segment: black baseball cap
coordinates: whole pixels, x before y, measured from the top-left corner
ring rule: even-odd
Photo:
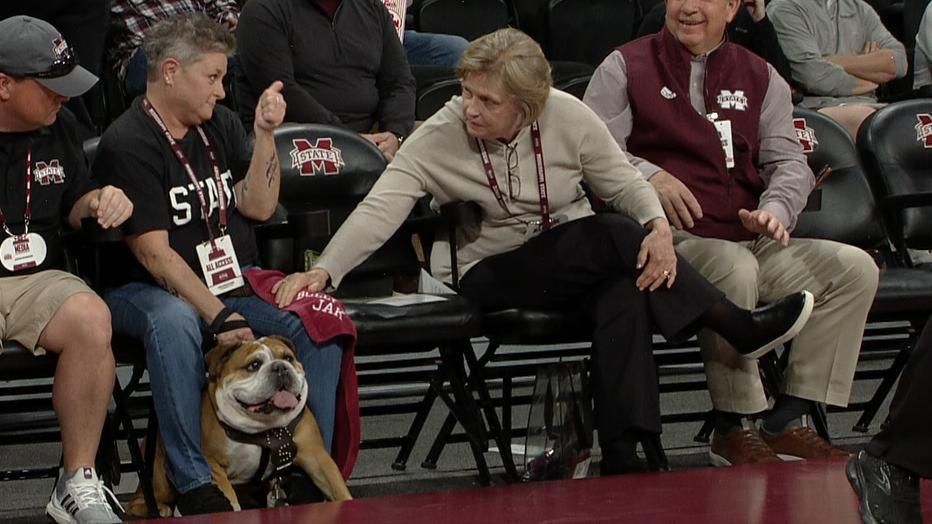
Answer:
[[[88,90],[98,81],[97,77],[79,65],[70,47],[57,29],[43,20],[26,16],[14,16],[0,21],[0,72],[15,76],[30,77],[61,96],[74,97],[81,95]]]

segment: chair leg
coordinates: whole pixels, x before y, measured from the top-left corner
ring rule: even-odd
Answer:
[[[497,415],[484,379],[482,369],[469,343],[465,341],[463,350],[470,373],[469,384],[477,393],[479,397],[479,403],[485,415],[489,430],[497,444],[506,474],[513,480],[518,480],[519,476],[516,469],[511,451],[511,441],[507,438]]]
[[[438,432],[430,449],[424,460],[421,464],[421,467],[427,469],[435,469],[440,456],[445,446],[449,441],[456,423],[456,419],[452,413],[449,413],[446,418],[441,428]]]
[[[406,469],[406,464],[418,438],[423,428],[425,422],[438,396],[436,392],[432,387],[428,388],[401,446],[391,467],[395,470],[402,471]]]
[[[871,398],[867,403],[861,416],[852,429],[857,432],[866,433],[869,431],[869,426],[892,389],[902,372],[908,362],[912,352],[911,348],[915,340],[911,340],[907,346],[899,351],[890,367],[884,375],[884,377]]]
[[[479,407],[466,385],[467,377],[463,364],[464,359],[462,346],[446,345],[440,348],[441,357],[446,368],[454,399],[448,405],[466,432],[470,446],[476,462],[481,484],[486,485],[491,484],[491,479],[486,461],[483,454],[488,448],[488,436]],[[440,397],[445,399],[446,395],[440,390]]]
[[[710,442],[712,433],[714,431],[715,423],[715,409],[706,412],[703,424],[697,434],[692,438],[695,442],[707,444]]]
[[[665,451],[662,444],[661,436],[658,434],[640,440],[640,442],[648,463],[648,467],[650,471],[669,471],[670,469]]]
[[[116,414],[124,430],[127,445],[131,459],[131,464],[137,473],[139,484],[151,516],[158,516],[157,509],[154,513],[151,508],[156,508],[156,504],[152,482],[151,462],[146,460],[136,436],[136,432],[129,409],[129,395],[126,389],[121,389],[118,381],[114,387],[114,399],[116,406]]]

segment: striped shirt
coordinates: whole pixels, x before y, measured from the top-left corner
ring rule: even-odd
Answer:
[[[111,10],[111,23],[108,39],[109,60],[121,79],[124,78],[127,64],[136,49],[142,45],[145,31],[158,22],[178,14],[189,12],[202,12],[211,18],[221,21],[231,14],[238,17],[239,7],[236,0],[113,0]]]

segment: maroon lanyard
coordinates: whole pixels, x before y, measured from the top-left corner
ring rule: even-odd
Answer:
[[[538,121],[531,124],[531,132],[532,144],[535,157],[536,171],[539,193],[539,200],[542,219],[541,227],[546,231],[553,225],[551,221],[541,140]],[[490,157],[482,139],[476,139],[483,165],[490,189],[501,207],[512,217],[526,224],[526,222],[514,215],[508,208],[496,179]]]
[[[156,123],[163,133],[176,157],[185,170],[193,184],[199,199],[202,213],[206,223],[210,241],[214,240],[209,221],[209,209],[206,197],[189,161],[180,146],[170,133],[166,125],[156,110],[145,97],[143,103],[145,109],[148,114]],[[227,221],[225,192],[222,182],[217,158],[213,148],[200,125],[195,127],[207,151],[212,166],[216,189],[217,190],[220,210],[220,234],[224,235],[226,231]]]
[[[25,189],[26,197],[25,201],[24,222],[25,227],[22,236],[27,235],[29,231],[29,227],[31,216],[31,181],[32,177],[31,166],[31,148],[27,148],[26,157],[26,167],[25,171],[26,181]],[[11,237],[17,237],[9,228],[6,222],[6,217],[4,212],[0,208],[0,221],[3,231]]]

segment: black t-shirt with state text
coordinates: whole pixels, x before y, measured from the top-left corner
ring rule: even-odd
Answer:
[[[43,270],[63,268],[63,248],[60,234],[63,227],[67,227],[67,218],[75,204],[84,195],[98,186],[91,180],[84,155],[74,130],[76,120],[68,110],[63,108],[52,125],[31,132],[15,133],[0,133],[0,181],[3,185],[0,206],[5,216],[6,225],[15,236],[25,232],[26,176],[26,160],[31,151],[31,215],[29,232],[39,234],[45,242],[47,249],[46,259],[38,266],[12,272],[0,265],[0,277],[35,273]],[[0,230],[0,240],[5,240],[9,236]]]
[[[207,225],[202,216],[200,201],[195,187],[183,165],[176,156],[162,130],[143,108],[142,98],[137,98],[130,108],[109,127],[102,137],[93,167],[94,176],[102,182],[121,188],[135,205],[133,215],[124,225],[124,232],[129,235],[161,230],[167,231],[170,245],[199,276],[203,277],[195,246],[209,239]],[[231,237],[240,266],[255,264],[258,257],[252,221],[241,215],[236,206],[233,186],[245,177],[251,156],[245,131],[236,115],[227,108],[217,105],[211,119],[201,125],[217,157],[227,205],[227,232]],[[220,234],[220,217],[218,193],[208,152],[196,128],[191,127],[183,138],[176,139],[189,162],[208,202],[210,227],[215,237]],[[152,278],[137,262],[130,272],[131,278],[147,280]]]

